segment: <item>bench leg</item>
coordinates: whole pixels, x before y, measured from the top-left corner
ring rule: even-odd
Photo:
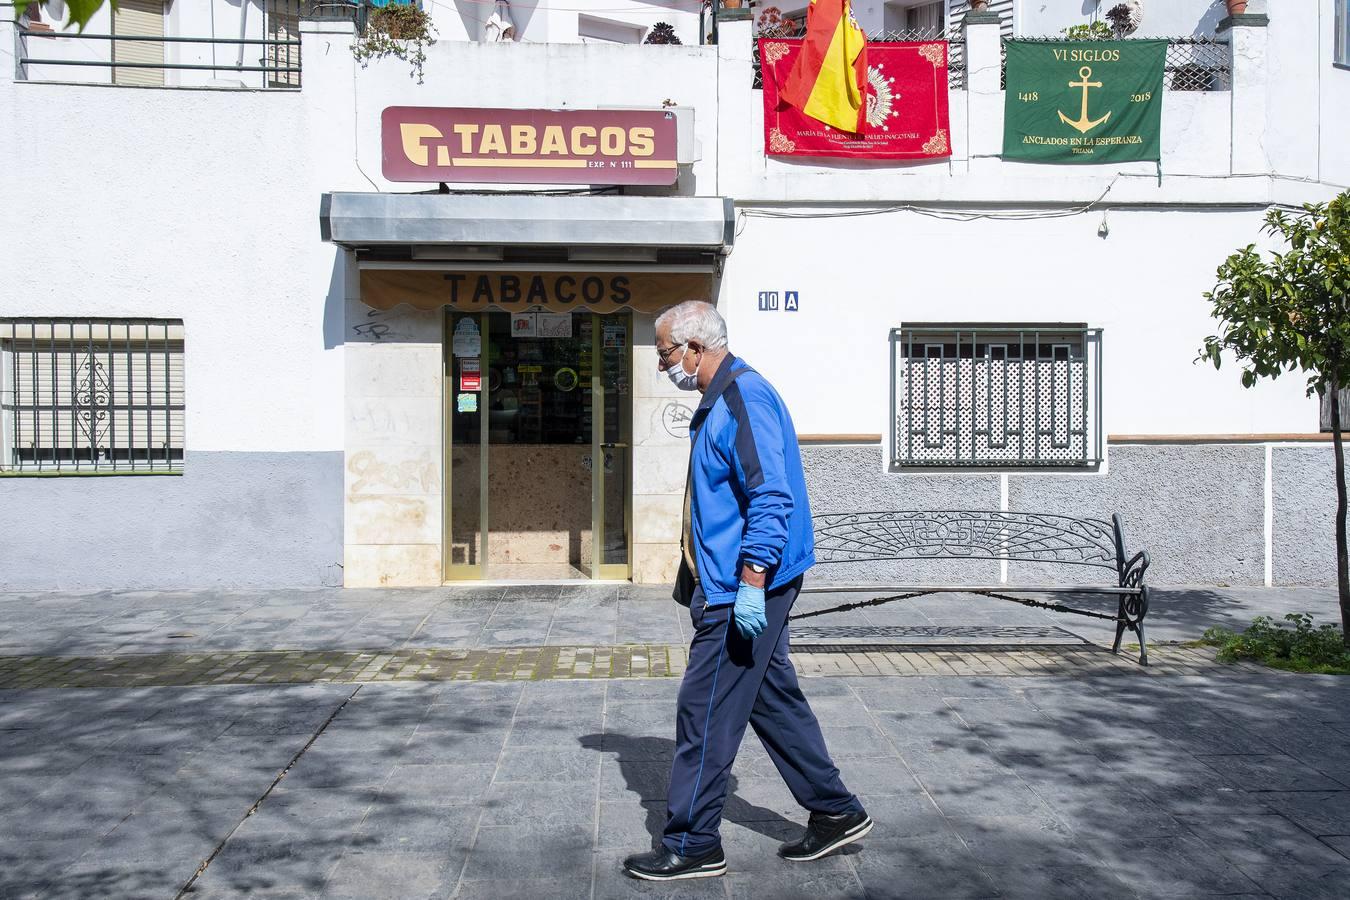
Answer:
[[[1147,587],[1142,587],[1140,595],[1133,597],[1122,596],[1119,603],[1116,632],[1112,652],[1118,654],[1124,633],[1127,628],[1138,636],[1140,646],[1139,664],[1148,666],[1146,640],[1143,620],[1146,615],[1148,607]]]
[[[1138,635],[1140,646],[1140,665],[1148,666],[1146,634],[1143,623],[1148,613],[1150,602],[1150,594],[1148,585],[1140,585],[1138,598],[1130,598],[1137,603],[1135,611],[1135,622],[1134,629]]]
[[[1129,625],[1126,607],[1126,600],[1123,595],[1119,600],[1117,622],[1115,638],[1112,650],[1113,654],[1118,654],[1121,644],[1123,635],[1126,629]]]

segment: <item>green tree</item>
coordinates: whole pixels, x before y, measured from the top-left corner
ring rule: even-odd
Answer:
[[[1307,393],[1329,394],[1333,440],[1337,504],[1335,518],[1338,591],[1344,643],[1350,647],[1350,566],[1347,559],[1347,497],[1341,428],[1340,389],[1350,386],[1350,191],[1346,191],[1327,204],[1306,204],[1299,213],[1274,208],[1267,214],[1262,232],[1282,237],[1283,247],[1266,258],[1251,244],[1229,257],[1217,270],[1218,285],[1204,296],[1212,303],[1212,315],[1220,321],[1219,333],[1206,338],[1199,357],[1220,368],[1225,351],[1232,351],[1242,365],[1242,384],[1249,388],[1262,378],[1275,378],[1294,369],[1307,374]]]
[[[113,9],[117,9],[117,0],[65,0],[64,5],[68,12],[70,22],[75,23],[82,32],[96,12],[107,2]],[[30,5],[35,3],[40,7],[47,6],[47,0],[15,0],[16,16],[21,17]]]

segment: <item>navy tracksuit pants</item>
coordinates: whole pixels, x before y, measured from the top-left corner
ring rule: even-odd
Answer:
[[[681,856],[698,856],[720,846],[719,826],[726,795],[728,775],[748,723],[754,729],[797,802],[808,810],[833,815],[863,810],[857,798],[846,789],[830,757],[818,723],[801,690],[789,655],[787,617],[803,582],[801,577],[766,594],[767,629],[751,642],[741,636],[732,619],[732,604],[708,609],[701,588],[694,589],[690,610],[694,631],[688,663],[679,692],[676,743],[668,797],[668,818],[662,843]]]

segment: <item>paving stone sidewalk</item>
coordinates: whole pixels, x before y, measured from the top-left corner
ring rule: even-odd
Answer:
[[[637,644],[687,645],[690,636],[688,612],[671,602],[668,589],[627,585],[523,586],[385,590],[333,589],[256,591],[0,593],[0,656],[98,656],[202,651],[450,649]],[[968,595],[942,595],[915,599],[806,619],[812,629],[856,627],[929,629],[943,627],[1050,628],[1108,647],[1115,628],[1111,622],[1074,617]],[[1321,621],[1339,618],[1333,591],[1325,589],[1222,589],[1155,588],[1148,625],[1150,642],[1193,640],[1212,624],[1242,627],[1255,615],[1313,611]],[[870,595],[804,594],[794,612],[805,615],[866,598]],[[1084,608],[1113,613],[1113,599],[1077,598]]]
[[[1350,882],[1350,679],[1217,666],[1203,658],[1168,669],[1168,654],[1190,651],[1159,645],[1156,666],[1144,669],[1103,652],[1099,632],[1066,626],[1091,641],[995,649],[961,646],[882,652],[878,658],[988,661],[1005,669],[807,676],[802,681],[846,779],[879,823],[862,844],[811,865],[790,865],[772,853],[804,820],[756,739],[748,737],[736,763],[723,831],[731,872],[722,879],[653,886],[624,878],[618,861],[659,834],[672,742],[676,677],[475,679],[397,677],[417,654],[561,652],[574,647],[680,647],[688,624],[663,596],[602,589],[543,597],[410,592],[363,597],[348,592],[0,597],[0,652],[77,668],[92,661],[145,674],[147,653],[245,660],[237,674],[263,676],[260,651],[311,651],[309,683],[0,688],[0,897],[868,897],[885,898],[1274,896],[1342,899]],[[1033,610],[961,601],[878,608],[836,623],[919,630],[926,642],[947,626],[1042,636],[1066,623]],[[1173,622],[1159,611],[1157,637],[1186,638],[1207,623],[1303,608],[1330,619],[1334,597],[1311,592],[1204,596]],[[332,669],[373,649],[402,664],[391,680],[349,678]],[[1019,673],[1006,664],[1018,654],[1056,657],[1062,667]],[[803,653],[804,664],[850,653]],[[809,598],[803,609],[825,609],[829,598]]]
[[[372,683],[418,681],[502,681],[576,679],[617,679],[679,677],[687,666],[686,646],[630,644],[604,647],[524,647],[466,650],[413,649],[353,651],[293,650],[78,656],[0,656],[0,689],[172,686],[238,684]],[[797,670],[802,675],[971,676],[1020,676],[1044,674],[1114,674],[1140,677],[1200,673],[1219,666],[1211,648],[1174,645],[1154,647],[1149,668],[1139,668],[1135,646],[1118,655],[1090,645],[1051,647],[915,647],[851,645],[819,645],[793,653]],[[1224,667],[1260,671],[1259,665],[1243,663]]]

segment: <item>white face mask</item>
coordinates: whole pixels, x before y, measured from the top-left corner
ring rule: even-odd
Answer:
[[[684,357],[688,352],[687,348],[680,360],[666,370],[667,378],[679,389],[685,391],[693,391],[698,389],[697,369],[694,373],[688,373],[684,370],[683,361]]]

